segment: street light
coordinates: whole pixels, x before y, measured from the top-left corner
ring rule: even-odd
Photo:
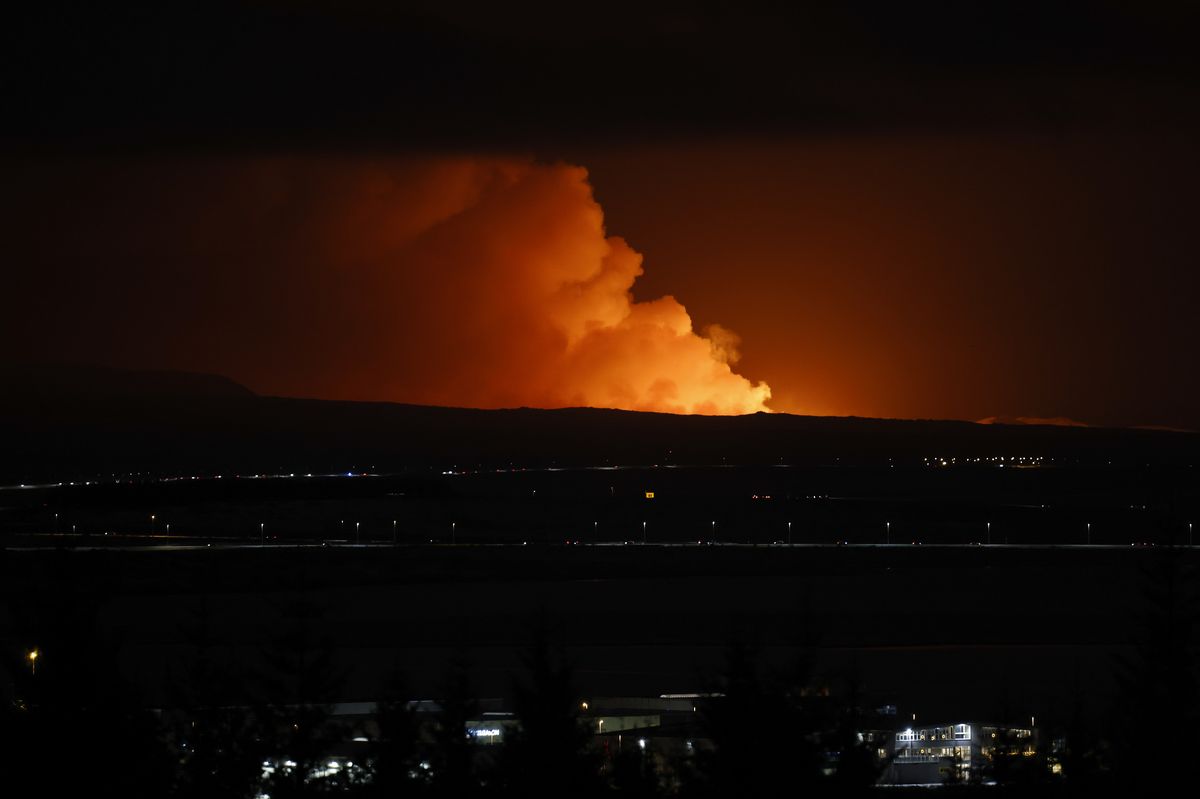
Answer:
[[[1087,531],[1087,543],[1089,546],[1091,541],[1090,532],[1091,525],[1089,521],[1086,525]]]
[[[790,547],[792,544],[792,523],[790,520],[787,524],[788,530],[788,546]]]
[[[260,523],[260,547],[265,546],[265,523]]]
[[[987,523],[987,544],[991,545],[990,544],[990,532],[991,524],[989,520]]]
[[[39,651],[36,648],[31,650],[27,654],[27,659],[30,665],[31,670],[31,674],[36,674],[36,663],[40,655]]]
[[[356,533],[356,545],[360,544],[360,529],[361,523],[356,521],[355,525]]]
[[[452,522],[452,546],[456,546],[456,522]]]
[[[890,520],[885,522],[886,531],[885,536],[886,534],[885,542],[890,545]]]
[[[647,524],[646,521],[643,521],[643,544],[647,543],[646,542],[646,528]]]
[[[714,519],[711,524],[712,524],[712,539],[715,544],[715,525],[716,523]]]
[[[395,546],[397,542],[397,521],[393,519],[393,545]]]
[[[167,522],[166,527],[166,536],[169,537],[170,535],[170,530],[171,524]]]

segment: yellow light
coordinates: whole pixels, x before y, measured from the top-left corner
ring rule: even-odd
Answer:
[[[645,498],[648,499],[653,499],[655,496],[655,492],[651,491],[647,491],[646,493],[645,491]]]
[[[584,701],[581,703],[581,707],[583,710],[587,710],[589,706],[588,707],[588,702]]]

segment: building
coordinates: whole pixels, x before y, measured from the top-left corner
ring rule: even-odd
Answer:
[[[1037,754],[1036,728],[1031,727],[1015,727],[991,723],[961,722],[951,724],[907,727],[895,733],[892,744],[891,761],[879,782],[890,785],[937,785],[956,782],[991,782],[997,755],[1012,757],[1031,757]]]

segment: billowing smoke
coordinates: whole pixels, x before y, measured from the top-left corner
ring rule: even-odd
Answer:
[[[584,168],[475,158],[391,162],[273,160],[118,170],[98,177],[76,219],[61,220],[71,244],[42,241],[41,252],[88,263],[93,278],[77,288],[89,298],[74,309],[73,324],[101,315],[91,303],[144,322],[144,337],[115,332],[108,342],[102,321],[70,346],[75,353],[92,347],[97,360],[221,371],[267,393],[486,407],[603,407],[686,413],[733,414],[765,410],[771,389],[736,374],[738,337],[715,324],[699,335],[684,307],[671,296],[635,303],[630,290],[642,270],[642,256],[617,236],[608,236]]]

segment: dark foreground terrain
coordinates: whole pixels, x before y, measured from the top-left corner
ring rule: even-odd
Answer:
[[[868,546],[626,545],[488,546],[288,545],[129,549],[108,547],[7,550],[0,556],[0,638],[4,643],[5,702],[32,713],[28,697],[69,684],[74,701],[126,714],[152,707],[160,720],[180,711],[199,692],[216,708],[259,707],[284,677],[297,680],[294,701],[328,703],[380,702],[392,697],[445,703],[448,675],[459,675],[477,701],[520,712],[528,681],[550,680],[572,706],[609,697],[698,696],[697,736],[721,751],[707,694],[750,690],[760,699],[739,699],[732,734],[776,746],[793,700],[851,709],[871,729],[982,718],[1017,723],[1035,716],[1046,748],[1073,735],[1093,760],[1077,768],[1077,787],[1105,773],[1129,776],[1111,746],[1123,746],[1113,724],[1163,724],[1185,737],[1195,733],[1183,723],[1196,708],[1177,669],[1192,669],[1195,644],[1179,638],[1195,610],[1195,549],[1170,547]],[[773,759],[772,780],[785,778],[791,744],[754,756]],[[703,772],[689,788],[651,781],[664,792],[698,790],[714,775]],[[65,731],[48,739],[68,758],[75,740]],[[1026,789],[1062,793],[1066,785],[1058,778]],[[557,666],[540,674],[539,650]],[[815,693],[788,694],[789,679]],[[25,654],[40,652],[34,673]]]
[[[374,699],[395,667],[419,696],[432,696],[441,670],[456,653],[467,653],[480,687],[488,697],[505,695],[539,619],[549,621],[570,653],[583,694],[638,695],[703,691],[717,674],[730,644],[750,644],[779,669],[801,650],[816,656],[823,669],[859,681],[875,700],[927,718],[987,717],[1007,704],[1041,716],[1065,711],[1071,702],[1111,691],[1113,658],[1136,641],[1148,583],[1165,564],[1190,569],[1197,557],[1194,550],[1047,548],[644,546],[273,547],[169,551],[8,551],[2,555],[5,641],[39,645],[53,658],[52,639],[77,629],[56,624],[86,624],[150,703],[165,702],[172,676],[184,669],[194,627],[203,617],[212,645],[230,658],[256,668],[288,602],[302,596],[319,608],[319,628],[346,679],[338,700]]]
[[[0,745],[16,794],[57,784],[60,795],[87,795],[102,773],[105,793],[126,796],[487,795],[765,796],[865,792],[892,769],[906,727],[970,722],[1014,742],[962,771],[953,762],[929,773],[968,792],[1157,794],[1182,777],[1200,740],[1195,523],[1200,514],[1200,437],[1188,433],[770,416],[707,419],[601,411],[479,411],[257,397],[224,379],[194,375],[41,369],[3,372],[0,467]]]

